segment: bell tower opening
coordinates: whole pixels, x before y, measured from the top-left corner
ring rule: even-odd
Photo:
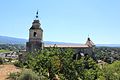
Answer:
[[[34,37],[37,37],[37,33],[35,31],[34,33]]]
[[[32,52],[41,50],[43,47],[42,39],[43,37],[43,31],[41,27],[41,24],[38,18],[38,10],[36,14],[36,18],[37,19],[33,20],[31,28],[29,30],[29,40],[26,44],[26,51],[28,52]]]

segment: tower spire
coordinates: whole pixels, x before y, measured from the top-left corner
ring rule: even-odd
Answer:
[[[91,41],[89,35],[88,36],[88,41]]]

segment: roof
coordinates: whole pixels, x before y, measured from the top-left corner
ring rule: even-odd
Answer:
[[[39,29],[43,31],[43,29],[39,27],[35,27],[33,26],[29,29],[35,29],[33,30],[38,29]]]
[[[95,46],[95,45],[90,39],[89,37],[86,43],[86,45],[88,45],[90,47]]]
[[[44,47],[54,47],[67,48],[88,48],[90,46],[83,44],[44,44]]]
[[[39,26],[41,25],[39,21],[40,20],[34,20],[32,24],[32,27],[29,29],[39,29],[43,31],[41,27]]]
[[[89,39],[91,38],[88,38],[86,44],[79,44],[71,43],[67,43],[55,44],[44,44],[44,47],[54,47],[67,48],[87,48],[95,46],[95,44]]]

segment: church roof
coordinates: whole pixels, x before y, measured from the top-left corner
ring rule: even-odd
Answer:
[[[96,45],[89,39],[91,38],[88,38],[86,43],[85,44],[81,44],[69,43],[62,43],[58,44],[60,43],[56,44],[50,44],[48,43],[49,44],[45,43],[44,46],[45,47],[54,47],[67,48],[85,48],[94,47]]]
[[[39,27],[33,27],[33,26],[29,29],[41,29],[43,32],[43,29]]]
[[[83,44],[44,44],[44,47],[55,47],[68,48],[88,48],[90,46]]]
[[[41,27],[39,26],[41,25],[39,20],[34,20],[32,24],[32,27],[29,29],[41,29],[43,31]]]
[[[90,47],[96,46],[95,45],[91,40],[88,36],[88,38],[86,44],[87,45]]]

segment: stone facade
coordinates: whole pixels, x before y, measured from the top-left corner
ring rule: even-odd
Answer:
[[[41,26],[40,22],[38,18],[38,15],[35,20],[33,21],[32,26],[29,30],[29,42],[26,43],[26,50],[27,52],[31,52],[38,51],[38,50],[42,49],[43,45],[42,41],[43,39],[43,31],[41,27],[39,26]],[[39,14],[35,14],[37,15]]]

